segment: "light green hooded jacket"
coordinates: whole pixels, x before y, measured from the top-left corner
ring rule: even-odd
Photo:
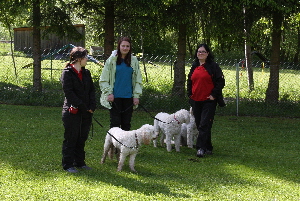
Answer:
[[[113,94],[113,90],[115,79],[116,67],[117,55],[116,57],[117,51],[115,51],[117,50],[113,51],[110,57],[106,60],[105,65],[102,71],[99,82],[101,93],[100,101],[101,105],[111,110],[111,106],[107,100],[108,95]],[[138,59],[134,56],[131,56],[131,66],[133,69],[132,79],[133,93],[132,97],[135,98],[139,98],[142,93],[142,78],[140,70],[139,63]],[[137,108],[136,104],[133,109]]]

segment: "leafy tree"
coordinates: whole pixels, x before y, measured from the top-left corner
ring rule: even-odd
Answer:
[[[284,19],[283,26],[283,27],[282,48],[281,57],[283,61],[288,61],[299,62],[300,46],[300,12],[294,14],[289,17]]]
[[[176,60],[174,64],[174,82],[172,92],[173,96],[184,97],[186,93],[185,90],[185,83],[186,79],[185,70],[185,65],[187,49],[187,39],[189,34],[188,29],[189,22],[194,22],[196,10],[196,1],[184,0],[175,0],[171,1],[164,1],[164,5],[160,9],[159,15],[161,25],[169,29],[167,30],[172,30],[176,33],[177,41],[176,39],[177,45]]]
[[[124,35],[131,36],[134,46],[134,53],[143,52],[153,54],[176,54],[176,64],[174,68],[174,78],[173,95],[184,95],[185,77],[184,71],[187,54],[192,58],[196,44],[203,41],[213,48],[215,53],[224,53],[234,51],[241,51],[245,47],[246,58],[251,58],[248,53],[253,50],[261,51],[266,55],[271,55],[271,72],[268,89],[266,93],[266,100],[278,100],[278,89],[279,83],[278,78],[280,58],[292,58],[297,61],[300,53],[299,48],[300,39],[299,32],[299,1],[295,0],[256,0],[252,1],[240,0],[236,1],[224,0],[217,1],[209,0],[204,0],[200,2],[196,0],[141,0],[137,1],[127,0],[34,0],[26,1],[22,0],[2,1],[0,10],[7,14],[0,16],[0,21],[4,23],[4,16],[13,16],[7,19],[12,19],[21,12],[10,13],[8,8],[12,8],[29,11],[26,19],[30,19],[30,23],[35,25],[36,41],[39,37],[39,30],[45,26],[51,26],[44,33],[56,33],[62,37],[66,36],[79,39],[81,36],[73,29],[72,22],[81,20],[87,24],[89,39],[104,45],[105,55],[109,56],[114,47],[114,43],[119,36]],[[39,57],[35,56],[35,66],[34,89],[41,91]],[[251,65],[248,59],[247,64],[250,90],[254,88]],[[33,8],[38,9],[36,5],[40,5],[40,11],[33,12]],[[246,11],[243,16],[243,7]],[[34,52],[39,52],[36,47]]]
[[[16,19],[21,20],[22,18],[22,11],[23,11],[19,5],[19,1],[9,1],[1,0],[0,3],[0,12],[1,10],[0,20],[6,29],[8,30],[9,34],[10,41],[13,41],[13,37],[12,28],[16,21]],[[12,54],[12,57],[15,75],[17,78],[17,73],[15,61],[14,56],[14,54]],[[14,52],[12,43],[10,43],[10,48],[12,53]]]
[[[32,9],[33,33],[33,61],[34,59],[33,66],[34,71],[33,74],[33,87],[34,91],[42,91],[41,72],[41,33],[40,29],[41,23],[41,13],[40,0],[33,0],[32,3]]]
[[[253,44],[251,40],[252,30],[253,24],[261,18],[261,14],[263,10],[250,2],[246,1],[242,1],[240,7],[241,8],[243,8],[243,15],[242,19],[243,19],[244,40],[245,63],[248,77],[248,84],[249,90],[250,92],[254,90],[254,82],[252,64],[252,50]]]
[[[159,17],[160,8],[164,7],[163,1],[159,0],[155,0],[149,1],[145,0],[135,1],[127,0],[122,3],[118,1],[115,11],[115,25],[116,37],[124,35],[130,36],[134,42],[134,52],[144,52],[147,54],[170,54],[172,45],[166,33],[166,28],[162,26],[159,22]]]
[[[240,1],[233,1],[219,2],[217,3],[226,9],[223,9],[214,4],[216,12],[228,12],[220,14],[222,21],[212,20],[216,26],[222,28],[216,29],[212,28],[214,34],[211,34],[213,40],[225,34],[226,35],[235,36],[231,39],[239,40],[239,36],[243,36],[245,43],[245,56],[247,63],[248,79],[250,92],[253,88],[254,90],[253,74],[251,65],[250,54],[251,49],[258,46],[255,44],[260,44],[260,48],[264,48],[261,41],[265,41],[268,45],[270,36],[272,39],[269,47],[271,54],[271,63],[269,85],[266,94],[266,100],[269,102],[277,102],[279,97],[279,75],[280,53],[282,37],[283,20],[296,13],[299,13],[299,1],[294,0],[282,1],[278,0],[250,1],[242,0]],[[256,33],[262,33],[262,29],[260,27],[259,31],[253,29],[253,25],[261,19],[265,18],[272,26],[268,27],[271,31],[264,40]],[[244,32],[244,36],[238,31],[236,35],[231,30],[236,30],[232,25],[236,27],[243,27]],[[222,43],[227,45],[225,46],[232,46],[226,42],[226,38],[222,37]],[[209,13],[209,15],[217,16],[215,12],[212,10]],[[233,24],[224,27],[224,22],[230,22]],[[239,15],[243,7],[244,9],[244,16]],[[241,26],[241,20],[238,19],[243,19],[245,25]],[[230,21],[230,17],[236,19],[235,21]],[[255,33],[256,37],[252,37],[252,33]],[[255,40],[259,42],[254,43]],[[237,48],[239,45],[237,42]],[[219,32],[220,30],[223,34]],[[221,50],[223,49],[221,45]],[[211,1],[207,1],[213,3]]]
[[[104,29],[105,33],[104,38],[104,52],[105,58],[108,58],[114,48],[114,24],[115,26],[114,19],[114,13],[115,7],[114,0],[106,0],[104,3],[105,10]]]
[[[274,103],[278,102],[279,96],[279,77],[280,55],[281,40],[282,32],[282,26],[284,18],[288,17],[292,14],[299,11],[300,2],[296,0],[279,1],[273,0],[269,0],[267,3],[267,8],[271,15],[272,23],[272,48],[270,66],[270,75],[268,87],[266,93],[266,101]]]
[[[114,38],[115,32],[115,5],[118,5],[116,0],[92,0],[88,1],[84,0],[80,0],[69,4],[75,11],[75,17],[78,17],[85,21],[88,25],[88,32],[87,36],[94,36],[90,38],[90,42],[94,43],[103,44],[104,48],[104,60],[108,58],[114,48],[115,36]]]
[[[10,15],[11,8],[10,10],[9,5],[7,8],[7,4],[4,3],[4,1],[1,1],[0,4],[0,10],[2,14],[0,17],[0,20],[7,29],[8,29],[9,33],[10,41],[13,41],[12,31],[11,24],[13,23],[14,19],[13,15]],[[13,64],[14,64],[15,75],[17,78],[17,74],[15,62],[13,55],[12,53]],[[12,43],[10,43],[11,45],[11,52],[13,52],[13,48]]]
[[[29,21],[33,27],[33,72],[33,90],[38,92],[42,90],[41,73],[41,27],[51,26],[45,30],[43,37],[46,37],[48,33],[55,33],[59,36],[64,37],[68,36],[69,38],[77,40],[81,39],[83,36],[79,34],[73,26],[71,21],[69,17],[66,13],[67,10],[66,5],[62,0],[58,1],[50,0],[33,0],[29,1],[19,0],[15,0],[11,7],[15,9],[26,9],[32,13],[28,17]]]

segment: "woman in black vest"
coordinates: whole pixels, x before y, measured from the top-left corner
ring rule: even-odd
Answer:
[[[195,118],[195,122],[199,133],[196,144],[197,153],[197,157],[201,157],[212,154],[213,148],[211,140],[211,130],[213,123],[215,113],[217,104],[222,107],[225,106],[224,100],[223,99],[222,90],[225,85],[225,80],[221,69],[218,64],[213,61],[214,58],[210,49],[206,44],[199,44],[195,52],[195,59],[192,65],[187,81],[187,91],[190,103],[192,107],[193,113]]]
[[[81,47],[74,47],[70,53],[70,62],[66,64],[61,77],[61,81],[65,97],[62,113],[62,119],[65,130],[64,135],[64,139],[62,149],[62,163],[63,169],[71,173],[75,173],[79,171],[75,168],[82,169],[91,169],[85,162],[85,153],[84,149],[92,121],[92,115],[96,108],[95,91],[94,85],[91,76],[90,71],[85,68],[88,58],[87,60],[88,51]]]

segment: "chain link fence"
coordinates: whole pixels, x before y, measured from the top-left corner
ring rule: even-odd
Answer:
[[[294,117],[300,117],[300,96],[299,92],[300,88],[300,63],[283,62],[280,66],[279,79],[279,99],[278,103],[271,104],[265,102],[265,96],[269,81],[270,71],[270,67],[263,62],[258,60],[252,62],[254,87],[254,90],[249,90],[248,81],[248,76],[242,60],[232,60],[219,57],[215,55],[215,61],[219,64],[223,71],[226,81],[226,85],[223,91],[227,107],[217,109],[217,114],[222,115],[240,115],[271,116]],[[0,56],[0,76],[1,80],[0,85],[0,91],[1,95],[0,102],[3,104],[19,104],[49,106],[61,106],[63,101],[63,94],[59,79],[63,68],[68,59],[69,48],[57,50],[44,50],[42,56],[42,82],[43,88],[42,92],[37,92],[32,90],[33,70],[33,61],[31,48],[26,48],[19,51],[15,51],[13,57],[11,51],[2,52]],[[172,91],[174,76],[174,63],[177,58],[173,55],[165,55],[161,56],[149,55],[144,55],[139,57],[141,70],[143,77],[144,87],[143,94],[140,101],[142,105],[150,111],[157,112],[161,111],[166,112],[173,112],[183,108],[188,109],[189,107],[187,96],[178,95]],[[98,80],[103,67],[90,60],[87,67],[91,72],[96,87],[98,101],[101,92],[99,88]],[[192,59],[186,59],[185,71],[187,76],[192,63]],[[93,58],[104,63],[102,56],[94,54]],[[98,108],[102,108],[99,102]],[[137,110],[143,110],[140,106]]]

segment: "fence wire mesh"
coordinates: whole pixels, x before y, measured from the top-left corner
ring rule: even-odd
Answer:
[[[279,77],[279,102],[272,104],[265,102],[266,91],[268,87],[270,72],[270,67],[263,62],[258,60],[252,62],[254,89],[249,91],[247,71],[243,63],[243,59],[239,60],[234,60],[222,58],[215,55],[216,61],[222,69],[226,80],[226,85],[223,91],[227,104],[226,108],[217,108],[217,114],[224,115],[246,115],[267,116],[300,117],[300,96],[299,92],[300,86],[300,63],[282,62],[280,66]],[[63,68],[68,59],[69,49],[57,50],[44,50],[42,56],[42,68],[41,75],[43,88],[42,92],[36,92],[32,90],[33,78],[33,61],[31,48],[26,48],[15,52],[13,57],[10,51],[1,53],[0,58],[1,65],[0,70],[1,83],[0,88],[1,95],[0,102],[7,104],[17,104],[51,106],[61,106],[63,101],[63,94],[59,79]],[[176,95],[172,89],[174,82],[174,63],[177,58],[173,55],[143,55],[143,57],[139,57],[144,86],[143,94],[141,98],[141,104],[150,111],[155,111],[173,112],[182,108],[189,108],[188,100],[186,96]],[[98,81],[102,70],[102,66],[90,61],[86,67],[91,71],[97,93],[97,98],[99,99],[101,91],[100,92]],[[187,59],[185,65],[185,72],[188,73],[192,63],[192,59]],[[104,63],[102,56],[96,55],[92,57]],[[102,108],[99,102],[98,100],[98,108]]]

